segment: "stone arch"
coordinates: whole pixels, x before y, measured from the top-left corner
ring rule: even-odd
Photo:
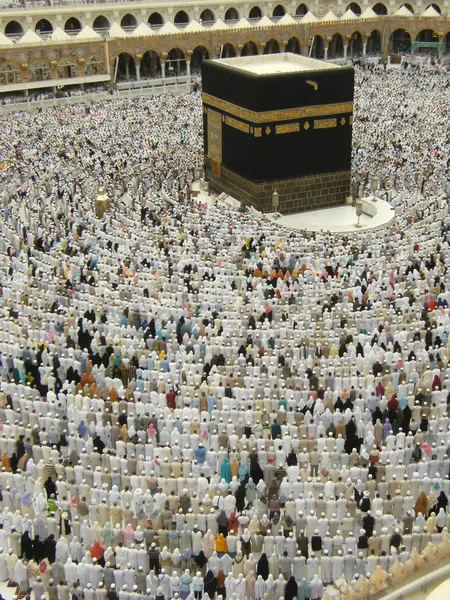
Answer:
[[[157,52],[153,50],[149,50],[145,52],[141,60],[140,69],[140,73],[141,79],[144,78],[144,79],[157,78],[161,76],[161,65],[160,58]]]
[[[124,31],[132,31],[136,28],[138,24],[137,19],[135,16],[130,13],[128,13],[123,16],[121,20],[120,25]]]
[[[191,72],[199,71],[201,67],[201,63],[205,60],[209,59],[209,53],[206,47],[202,45],[198,45],[193,51],[191,58]]]
[[[307,14],[309,10],[307,5],[303,3],[302,3],[296,7],[295,16],[300,17],[301,17]]]
[[[102,59],[96,56],[90,56],[86,61],[84,68],[84,72],[86,76],[102,74],[106,73],[105,65]]]
[[[431,29],[427,28],[420,31],[419,32],[416,36],[415,41],[420,42],[439,42],[439,36],[437,32]]]
[[[286,10],[284,6],[280,4],[279,4],[277,5],[276,5],[272,12],[272,16],[274,19],[278,19],[283,17],[286,13]]]
[[[280,53],[280,47],[279,43],[276,39],[272,38],[270,39],[269,39],[264,48],[263,54],[275,54]]]
[[[382,51],[382,40],[381,31],[374,29],[367,40],[366,55],[379,55]]]
[[[23,35],[24,31],[23,26],[17,21],[11,21],[6,24],[5,29],[5,35],[10,36],[19,36]]]
[[[234,22],[239,20],[239,13],[236,8],[232,7],[225,12],[225,14],[224,18],[225,22]]]
[[[48,64],[42,61],[36,61],[28,67],[28,75],[29,81],[41,81],[48,80],[52,79],[51,69]]]
[[[237,53],[236,54],[236,49],[234,45],[230,43],[226,43],[222,45],[221,54],[221,58],[229,58],[236,57]]]
[[[152,27],[159,27],[163,25],[164,24],[164,20],[162,15],[158,12],[154,12],[149,16],[148,20],[148,24]]]
[[[168,54],[168,57],[166,63],[166,76],[180,76],[185,75],[187,71],[186,66],[186,61],[184,52],[180,48],[176,47],[171,49]]]
[[[411,43],[411,36],[409,32],[404,29],[400,28],[391,33],[389,46],[390,51],[396,54],[399,53],[405,53],[410,51]]]
[[[328,59],[332,59],[341,58],[344,56],[344,43],[343,36],[339,33],[335,32],[331,40],[329,43],[328,48]]]
[[[189,23],[190,19],[188,15],[184,10],[181,10],[176,13],[174,20],[174,24],[184,26]]]
[[[79,67],[75,62],[68,59],[65,59],[58,64],[57,69],[57,79],[65,79],[72,78],[80,76]]]
[[[93,28],[95,31],[99,31],[101,32],[109,30],[110,26],[110,22],[105,16],[101,15],[99,15],[94,19],[93,24]]]
[[[82,25],[78,19],[74,17],[70,17],[66,22],[64,26],[64,31],[69,34],[73,34],[77,33],[82,30]]]
[[[410,12],[414,14],[415,11],[414,10],[413,6],[409,3],[403,3],[399,8],[403,7],[403,6],[407,8]]]
[[[442,14],[442,11],[439,5],[434,3],[433,3],[429,5],[425,8],[427,9],[431,7],[435,9],[439,14]]]
[[[249,19],[252,20],[258,20],[262,18],[262,12],[259,6],[254,6],[250,9],[249,14]]]
[[[49,20],[45,19],[39,19],[35,26],[35,32],[38,33],[48,34],[52,33],[54,29],[53,26]]]
[[[378,2],[378,3],[374,5],[373,10],[376,14],[382,16],[386,16],[388,13],[387,6],[386,8],[385,4]]]
[[[446,34],[444,40],[445,46],[445,50],[443,51],[447,54],[450,54],[450,32]]]
[[[241,56],[249,56],[258,55],[258,48],[255,42],[248,40],[244,45],[241,51]]]
[[[310,47],[311,57],[320,59],[324,58],[324,41],[321,35],[317,34],[312,38]]]
[[[350,9],[355,15],[360,16],[362,11],[361,12],[361,8],[359,4],[355,2],[352,2],[347,6],[346,11]]]
[[[136,79],[136,69],[135,60],[128,52],[123,52],[118,55],[117,81],[128,81]]]
[[[23,82],[23,78],[22,74],[20,70],[16,65],[7,63],[0,66],[0,84],[3,85],[10,84],[19,83]]]
[[[348,48],[347,55],[350,57],[361,57],[363,53],[363,38],[362,34],[358,31],[354,31],[351,35],[350,39],[348,41]]]
[[[203,23],[214,23],[216,19],[215,18],[214,12],[210,9],[205,9],[201,12],[200,17],[200,21]]]
[[[299,54],[301,54],[301,48],[299,40],[294,36],[289,39],[286,47],[285,51],[288,52]]]

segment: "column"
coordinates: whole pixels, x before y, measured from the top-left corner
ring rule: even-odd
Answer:
[[[388,34],[387,34],[383,36],[382,43],[382,53],[384,59],[388,58],[389,44],[389,40],[390,38]]]
[[[161,77],[164,79],[166,77],[165,70],[165,66],[166,62],[165,60],[161,60],[160,62],[161,68]]]
[[[54,60],[50,62],[51,68],[51,76],[53,80],[56,80],[58,78],[57,67],[57,61]]]
[[[189,77],[191,74],[191,65],[192,51],[187,51],[186,56],[186,75]]]
[[[365,57],[366,56],[367,42],[365,43],[363,43],[363,57]]]
[[[346,59],[347,59],[347,56],[348,44],[344,44],[344,54],[343,58]]]
[[[328,60],[328,45],[324,46],[324,59],[325,61]]]
[[[136,78],[138,82],[140,79],[140,68],[141,64],[142,56],[141,54],[136,54],[135,62],[136,70]]]

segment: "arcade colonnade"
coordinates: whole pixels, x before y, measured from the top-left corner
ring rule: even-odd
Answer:
[[[394,17],[385,16],[376,18],[322,21],[308,23],[276,24],[243,28],[231,27],[198,31],[186,30],[170,34],[128,35],[118,38],[111,37],[87,39],[70,38],[62,42],[47,40],[23,45],[19,42],[1,47],[0,88],[17,84],[48,82],[77,77],[102,78],[104,82],[108,74],[111,85],[114,81],[188,75],[198,70],[202,61],[207,58],[242,56],[283,52],[293,52],[318,58],[330,59],[407,53],[413,41],[429,41],[443,43],[446,51],[450,53],[450,20],[446,18]]]

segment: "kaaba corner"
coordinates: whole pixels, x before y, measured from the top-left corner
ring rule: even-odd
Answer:
[[[278,211],[285,214],[339,205],[343,204],[350,188],[350,179],[354,86],[354,71],[352,67],[344,67],[294,54],[276,54],[203,61],[202,68],[205,171],[212,188],[220,192],[225,192],[244,203],[264,212],[272,212],[272,193],[277,190],[279,201]]]

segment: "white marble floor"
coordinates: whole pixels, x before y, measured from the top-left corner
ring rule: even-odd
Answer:
[[[268,214],[267,218],[271,221],[291,229],[313,231],[327,231],[336,233],[355,232],[375,229],[390,224],[395,218],[395,212],[389,203],[378,199],[373,205],[377,212],[375,216],[371,217],[365,214],[362,215],[360,221],[362,227],[359,229],[355,227],[357,220],[355,208],[349,205],[335,207],[286,215],[276,218],[273,213]]]

